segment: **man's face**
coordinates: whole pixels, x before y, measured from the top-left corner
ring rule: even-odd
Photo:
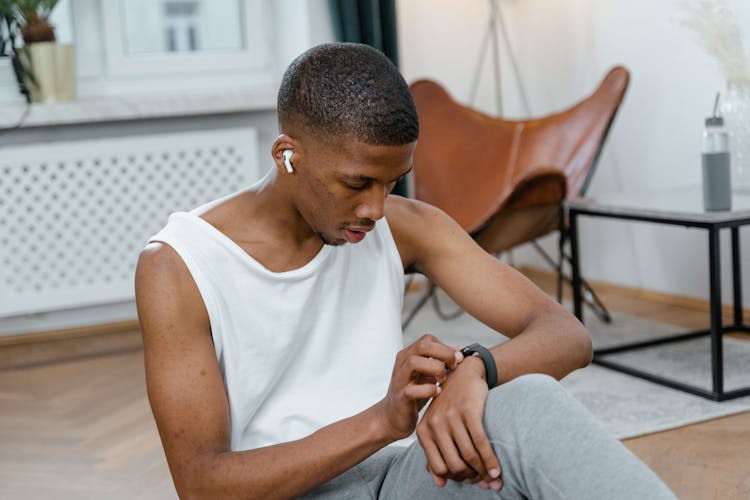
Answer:
[[[299,165],[294,194],[297,208],[302,217],[326,244],[341,245],[347,242],[356,244],[365,237],[366,232],[374,227],[375,221],[383,217],[385,200],[397,181],[411,169],[414,150],[416,142],[397,146],[379,146],[366,144],[354,139],[344,139],[340,143],[304,141],[304,164]]]

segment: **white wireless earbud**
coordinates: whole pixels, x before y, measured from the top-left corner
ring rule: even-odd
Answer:
[[[287,149],[283,151],[283,159],[286,169],[288,173],[293,173],[293,166],[291,162],[291,158],[293,154],[292,150]]]

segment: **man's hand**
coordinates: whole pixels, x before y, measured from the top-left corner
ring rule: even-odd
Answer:
[[[448,479],[469,482],[478,482],[480,487],[498,490],[502,487],[500,464],[485,433],[482,421],[488,389],[485,379],[485,371],[482,361],[475,357],[468,357],[450,376],[443,385],[440,396],[433,399],[417,428],[417,435],[426,455],[428,470],[439,487],[444,486]]]
[[[397,355],[387,395],[379,404],[381,409],[384,423],[390,436],[395,440],[406,438],[414,431],[417,423],[419,412],[428,400],[441,392],[440,384],[446,380],[448,370],[454,370],[464,356],[452,347],[445,345],[432,335],[427,334],[402,350]]]

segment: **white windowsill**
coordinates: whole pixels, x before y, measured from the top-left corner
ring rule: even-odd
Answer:
[[[212,91],[203,91],[110,97],[84,98],[72,102],[43,104],[33,104],[30,112],[21,128],[146,119],[273,110],[276,106],[276,87],[257,88],[219,89]],[[25,104],[0,105],[0,129],[16,126],[25,109]]]

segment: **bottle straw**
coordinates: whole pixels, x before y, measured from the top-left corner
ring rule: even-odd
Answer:
[[[716,94],[714,106],[713,111],[713,117],[717,117],[718,116],[717,113],[718,105],[720,97],[720,92],[717,92]]]

